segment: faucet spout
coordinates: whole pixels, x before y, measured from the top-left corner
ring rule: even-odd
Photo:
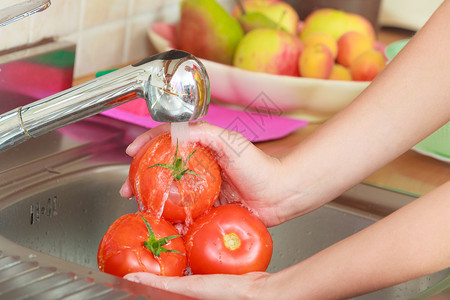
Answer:
[[[42,99],[0,115],[0,152],[10,148],[31,138],[36,137],[59,128],[138,98],[145,98],[151,117],[157,122],[180,122],[198,119],[206,115],[210,100],[210,92],[209,79],[205,68],[199,60],[189,53],[178,50],[172,50],[152,56],[137,63],[123,68],[103,76]]]

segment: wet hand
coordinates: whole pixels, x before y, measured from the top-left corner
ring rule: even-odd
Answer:
[[[220,274],[208,275],[193,275],[181,277],[174,277],[160,276],[149,273],[142,272],[138,273],[130,273],[123,278],[131,281],[151,286],[160,289],[199,299],[235,299],[250,298],[259,299],[268,298],[262,296],[264,290],[266,279],[270,277],[269,273],[259,272],[249,273],[242,275],[224,275]]]
[[[203,121],[190,123],[189,130],[189,141],[199,143],[211,150],[222,170],[222,185],[219,200],[220,204],[235,202],[240,202],[248,207],[268,226],[277,225],[287,220],[279,212],[279,204],[283,199],[283,194],[280,190],[282,179],[281,165],[279,160],[264,153],[239,133],[220,128]],[[164,124],[144,133],[129,145],[126,151],[129,156],[134,157],[141,148],[149,141],[163,133],[170,131],[170,124]],[[121,195],[126,198],[132,198],[133,192],[128,177],[120,190]],[[235,151],[232,144],[226,141],[223,136],[233,136],[233,141],[239,140],[240,151]]]

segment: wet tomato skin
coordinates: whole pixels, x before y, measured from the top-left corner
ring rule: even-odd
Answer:
[[[187,161],[185,167],[199,175],[186,173],[179,180],[175,180],[170,169],[153,165],[158,164],[172,164],[176,153],[176,146],[172,145],[170,133],[165,133],[148,142],[134,157],[129,170],[129,177],[136,200],[140,211],[147,212],[157,216],[163,216],[166,220],[176,223],[184,223],[187,218],[194,219],[202,214],[212,206],[218,197],[221,184],[221,169],[208,149],[196,143],[184,143],[179,145],[177,154],[185,160],[195,149],[194,153]]]
[[[193,274],[241,274],[258,271],[265,271],[270,263],[273,249],[273,244],[271,236],[264,224],[246,208],[236,204],[221,205],[223,206],[214,207],[208,212],[195,220],[184,237],[185,241],[188,263]]]
[[[187,264],[183,239],[179,237],[170,240],[164,247],[170,250],[175,250],[181,253],[163,252],[159,257],[155,257],[152,252],[144,246],[144,241],[149,240],[149,234],[146,226],[140,215],[146,219],[152,228],[157,239],[179,234],[177,230],[172,224],[165,220],[156,218],[144,213],[137,213],[124,215],[115,221],[109,228],[100,243],[97,256],[98,266],[101,271],[121,277],[129,273],[136,272],[148,272],[159,275],[172,276],[182,276]]]

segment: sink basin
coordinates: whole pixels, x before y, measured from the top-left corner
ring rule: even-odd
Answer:
[[[73,161],[66,159],[74,153],[89,153],[93,147],[84,144],[73,150],[65,150],[58,156],[46,156],[38,162],[29,163],[1,172],[2,179],[11,178],[8,185],[0,186],[0,260],[0,297],[15,296],[26,290],[33,290],[36,298],[51,299],[50,295],[62,295],[64,288],[84,280],[87,286],[66,292],[75,296],[84,291],[81,298],[86,299],[93,295],[118,300],[130,294],[152,295],[156,297],[175,298],[179,296],[148,288],[99,272],[96,261],[97,248],[102,237],[111,223],[121,215],[138,211],[135,201],[122,199],[117,192],[128,174],[129,160],[113,153],[123,153],[123,146],[90,155],[79,156]],[[363,184],[359,184],[329,204],[311,213],[270,229],[274,242],[274,252],[268,272],[276,272],[300,261],[372,224],[399,207],[411,201],[414,197]],[[450,274],[448,269],[435,274],[356,298],[361,299],[408,299],[433,286]],[[2,283],[21,282],[20,276],[32,276],[30,272],[38,273],[39,272],[55,274],[62,278],[55,287],[47,283],[40,289],[19,285],[20,289],[9,283],[9,289],[2,289]],[[27,265],[20,275],[14,274],[2,279],[3,267],[13,260],[14,266]],[[41,275],[35,282],[55,277]],[[110,159],[100,159],[107,154]],[[53,161],[51,169],[48,162]],[[40,167],[43,172],[36,172]]]

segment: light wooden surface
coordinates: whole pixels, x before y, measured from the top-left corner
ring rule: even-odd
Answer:
[[[405,153],[367,178],[364,182],[391,189],[398,190],[418,195],[423,195],[440,185],[450,180],[450,164],[419,154],[411,150]],[[287,137],[272,141],[257,143],[257,146],[267,153],[272,155],[279,156],[285,154],[317,129],[322,124],[311,124],[294,132]],[[413,33],[409,31],[394,29],[383,29],[378,34],[378,40],[387,45],[394,41],[406,38],[411,37]],[[74,86],[94,78],[94,74],[74,79]]]

